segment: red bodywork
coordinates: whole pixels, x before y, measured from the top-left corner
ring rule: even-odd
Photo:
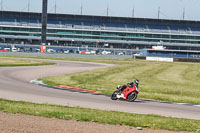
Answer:
[[[125,98],[126,100],[128,96],[131,92],[135,91],[138,95],[139,92],[136,86],[135,85],[132,87],[127,86],[122,93],[123,94],[124,94]]]

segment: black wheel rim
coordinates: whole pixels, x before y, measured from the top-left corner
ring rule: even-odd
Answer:
[[[111,99],[116,100],[117,99],[116,95],[119,93],[116,91],[111,95]]]
[[[131,93],[128,97],[128,100],[131,101],[135,100],[137,96],[136,92]]]

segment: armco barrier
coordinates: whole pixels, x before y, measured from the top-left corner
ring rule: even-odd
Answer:
[[[173,58],[173,62],[189,62],[200,63],[200,59],[196,59],[182,58]],[[138,59],[147,60],[147,57],[143,56],[134,56],[135,59]]]
[[[200,63],[200,60],[199,59],[195,59],[183,58],[174,58],[174,62],[193,62]]]
[[[134,59],[141,59],[146,60],[146,57],[144,56],[133,56]]]

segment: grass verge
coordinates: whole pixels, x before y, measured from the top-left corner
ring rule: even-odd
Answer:
[[[0,58],[0,67],[9,67],[24,66],[33,66],[48,65],[53,65],[56,63],[48,62],[39,61],[25,60],[19,59],[15,60],[17,59]]]
[[[142,127],[152,129],[160,129],[178,131],[197,131],[198,128],[200,128],[200,121],[196,120],[185,119],[175,118],[166,117],[155,115],[144,115],[128,113],[125,113],[113,111],[103,111],[94,109],[90,109],[77,107],[69,107],[53,105],[43,104],[36,104],[27,102],[15,101],[0,99],[0,110],[5,112],[12,113],[20,113],[30,115],[46,117],[51,118],[55,118],[67,120],[73,120],[91,122],[103,123],[110,124],[114,125],[119,124],[136,127]]]
[[[42,78],[43,82],[52,86],[61,85],[65,85],[80,88],[93,90],[97,91],[101,91],[102,93],[110,96],[115,89],[117,85],[122,85],[139,78],[140,82],[140,89],[141,93],[140,93],[138,98],[144,98],[156,100],[160,101],[177,102],[195,104],[200,104],[200,64],[194,63],[178,63],[158,62],[154,62],[135,60],[104,60],[103,63],[110,63],[117,64],[117,66],[103,69],[97,69],[97,70],[81,72],[72,74]],[[97,60],[93,60],[89,60],[97,62]],[[98,62],[102,62],[99,59]]]

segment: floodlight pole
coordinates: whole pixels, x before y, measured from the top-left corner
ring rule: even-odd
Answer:
[[[30,0],[28,0],[28,12],[30,12]]]
[[[133,0],[133,5],[132,16],[134,19],[135,15],[135,7],[134,2]]]
[[[183,20],[185,20],[185,8],[183,8]]]
[[[43,0],[42,11],[42,31],[41,40],[41,44],[46,44],[46,37],[47,23],[47,10],[48,0]]]
[[[160,19],[160,7],[158,7],[158,19]]]
[[[81,15],[83,15],[83,5],[81,3]]]
[[[54,11],[55,15],[57,12],[57,4],[55,0],[55,5],[54,9],[55,7]]]
[[[133,19],[135,15],[134,16],[135,12],[134,7],[133,5],[132,15]]]
[[[109,16],[109,4],[107,7],[107,16]]]

